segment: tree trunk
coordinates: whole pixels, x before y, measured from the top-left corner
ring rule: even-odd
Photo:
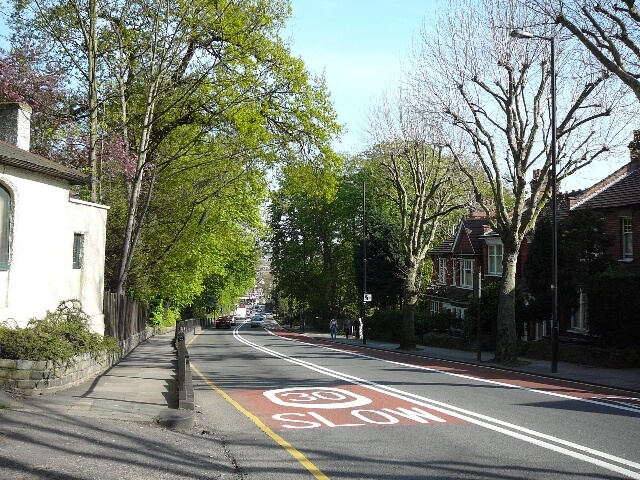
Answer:
[[[98,190],[99,174],[97,164],[98,111],[98,95],[96,71],[97,65],[97,0],[92,0],[89,4],[89,34],[87,40],[88,55],[89,97],[90,122],[89,129],[89,158],[91,201],[96,203],[99,199]]]
[[[516,344],[517,340],[515,318],[515,301],[516,269],[518,254],[517,250],[509,253],[505,252],[503,274],[499,296],[497,324],[497,334],[495,354],[495,361],[501,363],[507,363],[515,361],[517,357],[516,350]]]
[[[417,271],[410,271],[406,281],[404,295],[402,334],[399,349],[404,350],[416,350],[415,327],[415,310],[418,299],[417,276]]]

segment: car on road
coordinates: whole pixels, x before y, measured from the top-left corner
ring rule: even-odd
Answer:
[[[221,316],[216,319],[215,326],[216,329],[225,328],[230,328],[231,326],[232,320],[232,316]]]
[[[258,327],[262,327],[264,323],[264,318],[266,318],[262,315],[256,315],[251,318],[251,328]]]

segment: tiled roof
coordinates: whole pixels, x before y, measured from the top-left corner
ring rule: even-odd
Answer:
[[[640,205],[640,168],[636,168],[598,191],[574,207],[576,209],[585,209],[590,208],[595,209],[604,208],[621,207],[633,205]]]
[[[451,253],[455,239],[456,239],[456,235],[454,235],[437,245],[428,252],[431,254],[437,254],[441,255]]]
[[[68,181],[72,184],[85,184],[89,183],[89,177],[78,171],[56,163],[5,142],[0,141],[0,164],[9,165],[27,170],[50,175],[58,178],[62,178]]]
[[[455,248],[459,243],[460,235],[467,235],[469,239],[473,251],[467,252],[460,250],[456,250],[456,253],[467,253],[478,254],[482,252],[483,240],[481,238],[484,232],[484,228],[489,226],[489,221],[485,218],[474,218],[472,219],[463,219],[458,227],[456,234],[437,245],[430,250],[429,254],[441,255],[453,253]]]
[[[484,233],[485,227],[489,227],[489,220],[485,218],[481,218],[479,219],[465,219],[462,221],[470,240],[473,249],[473,253],[478,254],[482,252],[483,241],[481,237]]]

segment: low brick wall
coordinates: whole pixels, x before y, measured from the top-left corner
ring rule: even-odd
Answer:
[[[0,390],[14,391],[22,394],[29,395],[51,391],[64,387],[75,385],[102,373],[118,362],[138,345],[154,335],[172,332],[176,327],[168,328],[148,328],[120,343],[122,354],[118,355],[109,355],[105,353],[94,358],[87,354],[77,356],[67,365],[56,365],[51,361],[40,361],[0,359]]]

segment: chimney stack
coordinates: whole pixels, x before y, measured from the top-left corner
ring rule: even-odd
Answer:
[[[640,130],[635,130],[633,133],[633,141],[629,144],[630,156],[631,163],[637,167],[640,162]]]
[[[30,147],[30,121],[32,110],[30,106],[24,103],[14,102],[8,103],[0,103],[0,140],[24,150],[29,151]]]

